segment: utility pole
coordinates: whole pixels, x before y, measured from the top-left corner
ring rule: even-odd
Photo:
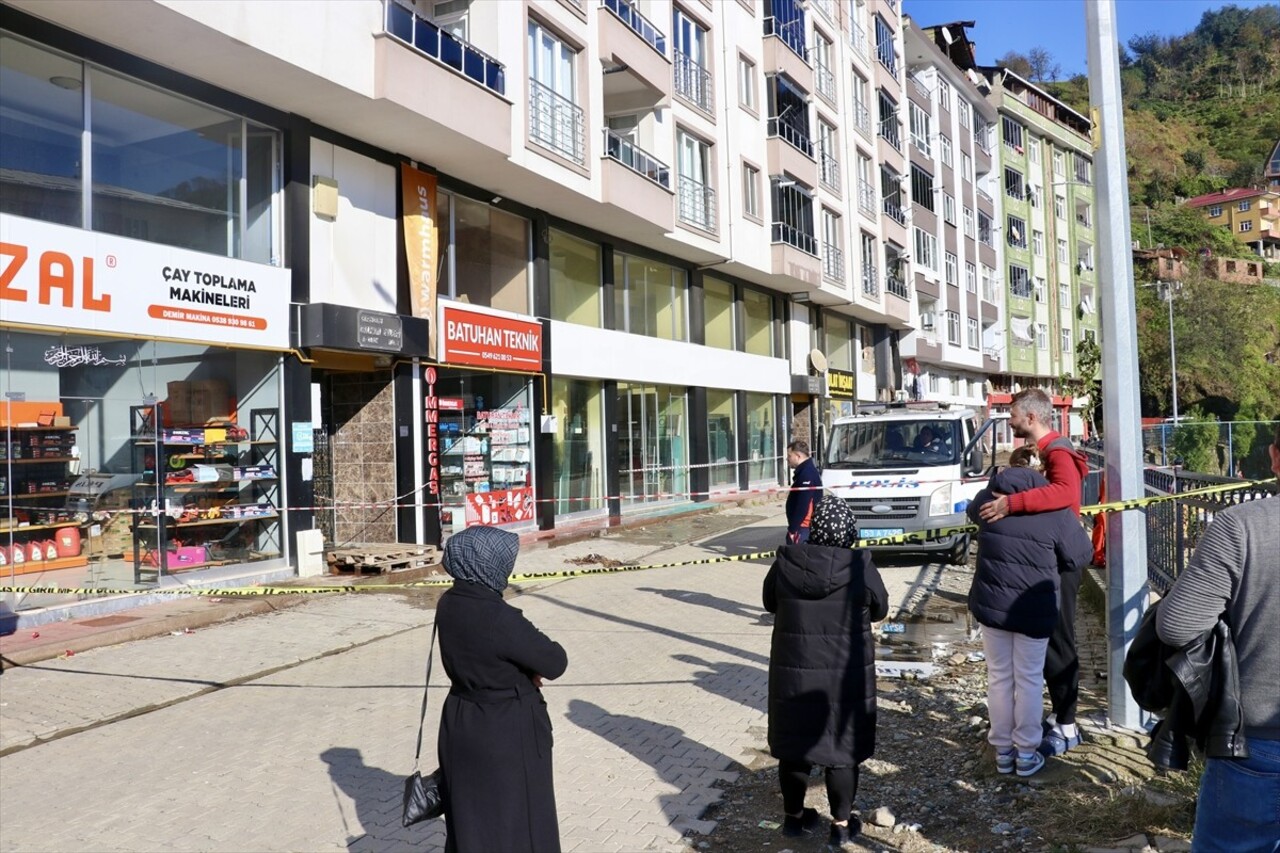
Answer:
[[[1102,347],[1105,480],[1109,500],[1128,500],[1145,496],[1142,469],[1136,314],[1133,280],[1124,126],[1114,0],[1084,0],[1086,24],[1090,100],[1094,118],[1100,125],[1100,147],[1094,156],[1097,179],[1101,340]],[[1106,547],[1107,561],[1108,710],[1111,723],[1135,729],[1142,727],[1141,713],[1122,676],[1124,657],[1138,629],[1147,598],[1145,517],[1141,512],[1132,510],[1112,514],[1107,523]]]

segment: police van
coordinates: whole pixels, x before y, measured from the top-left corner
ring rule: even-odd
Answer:
[[[906,404],[874,408],[864,413],[834,420],[825,443],[824,457],[819,463],[828,500],[833,495],[848,502],[857,518],[860,538],[870,539],[968,524],[966,508],[989,478],[988,461],[993,458],[993,420],[982,421],[973,409],[947,407],[943,404]],[[949,563],[963,566],[967,561],[970,535],[962,533],[873,547],[877,550],[942,552]]]

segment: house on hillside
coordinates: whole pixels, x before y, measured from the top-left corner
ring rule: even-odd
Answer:
[[[1264,172],[1264,183],[1270,189],[1276,191],[1280,191],[1280,139],[1278,139],[1265,165]]]
[[[1233,188],[1192,198],[1185,203],[1189,206],[1200,209],[1210,223],[1226,228],[1249,245],[1259,256],[1269,260],[1280,260],[1280,190],[1272,189]]]
[[[1132,252],[1135,278],[1139,282],[1175,282],[1185,280],[1187,267],[1185,261],[1190,253],[1184,249],[1177,247],[1142,250],[1137,248]]]

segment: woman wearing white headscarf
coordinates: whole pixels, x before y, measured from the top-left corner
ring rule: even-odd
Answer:
[[[451,537],[445,546],[443,566],[456,582],[440,599],[436,615],[441,659],[452,685],[442,710],[437,750],[445,782],[446,850],[461,853],[557,853],[561,850],[553,784],[551,723],[540,688],[543,678],[557,679],[568,666],[564,649],[536,629],[518,609],[505,602],[502,595],[516,562],[518,536],[493,527],[471,527]]]

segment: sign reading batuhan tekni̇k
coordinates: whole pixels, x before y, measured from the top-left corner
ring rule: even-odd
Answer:
[[[470,365],[528,372],[539,372],[542,367],[542,328],[540,323],[507,316],[460,308],[442,301],[440,313],[442,351],[440,360],[445,363]]]
[[[68,329],[257,347],[283,350],[289,347],[288,309],[291,291],[291,272],[287,269],[27,219],[5,214],[0,221],[0,322]]]

